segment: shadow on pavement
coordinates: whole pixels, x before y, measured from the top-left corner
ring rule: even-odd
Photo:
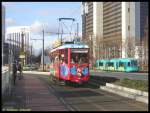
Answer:
[[[59,92],[61,96],[65,98],[74,97],[83,97],[96,96],[102,96],[104,95],[90,90],[80,90],[76,91],[78,90],[72,90],[74,91],[71,90],[69,91],[64,91],[60,92],[62,91]]]
[[[118,80],[120,80],[114,77],[109,77],[95,76],[90,76],[88,83],[89,84],[85,84],[81,86],[94,89],[97,89],[101,87],[99,86],[105,86],[107,82],[108,83],[112,83]]]

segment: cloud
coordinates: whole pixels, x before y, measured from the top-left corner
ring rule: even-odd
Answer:
[[[73,16],[80,15],[81,9],[80,11],[80,7],[75,8],[65,7],[61,8],[63,7],[56,8],[58,7],[51,7],[53,8],[48,8],[38,9],[36,13],[39,15],[44,16],[58,15],[62,15],[62,13],[65,17],[65,15],[68,16]]]
[[[34,24],[31,24],[31,32],[34,33],[41,33],[44,27],[44,31],[47,32],[49,32],[52,33],[50,32],[55,33],[58,31],[58,28],[56,24],[54,23],[49,24],[46,22],[41,22],[37,20],[32,23]]]
[[[6,25],[11,26],[9,25],[14,25],[15,24],[15,20],[11,18],[7,18],[6,21]]]
[[[36,20],[36,22],[35,20],[31,26],[31,32],[36,33],[38,33],[42,31],[43,29],[43,25],[44,25],[46,24],[39,21]]]

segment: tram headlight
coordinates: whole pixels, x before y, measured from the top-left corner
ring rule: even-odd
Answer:
[[[83,75],[81,73],[77,73],[78,77],[81,77]]]
[[[82,75],[80,67],[79,69],[78,67],[77,72],[78,77],[81,77]]]

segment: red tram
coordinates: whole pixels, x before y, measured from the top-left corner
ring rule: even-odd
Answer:
[[[64,44],[54,49],[49,52],[49,56],[51,60],[50,69],[50,76],[58,80],[62,80],[66,82],[72,82],[76,83],[81,84],[84,82],[87,82],[89,78],[89,47],[87,45],[83,44]]]

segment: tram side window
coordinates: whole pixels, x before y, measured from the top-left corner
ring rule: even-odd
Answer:
[[[65,49],[64,57],[65,55],[64,60],[67,65],[68,63],[68,49]]]
[[[124,63],[123,62],[119,62],[119,67],[124,67]]]
[[[60,57],[56,56],[55,57],[54,63],[58,63],[59,62],[59,58]]]
[[[137,66],[137,61],[133,60],[131,62],[131,66]]]
[[[129,61],[128,64],[129,68],[131,66]]]
[[[54,57],[52,55],[50,58],[50,63],[54,63]]]
[[[108,66],[113,66],[113,63],[110,63],[109,61]]]
[[[103,66],[103,63],[101,62],[99,62],[99,66]]]
[[[67,64],[68,62],[68,51],[66,50],[62,50],[60,56],[60,62],[63,63]]]

